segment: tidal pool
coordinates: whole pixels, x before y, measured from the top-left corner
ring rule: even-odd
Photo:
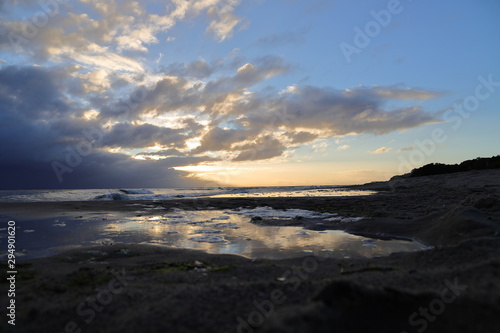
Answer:
[[[147,205],[139,205],[135,214],[115,213],[90,213],[77,217],[63,216],[23,221],[17,221],[17,243],[18,253],[26,258],[42,257],[53,254],[65,248],[81,247],[121,243],[152,244],[177,248],[195,249],[215,254],[236,254],[251,258],[284,259],[324,252],[335,258],[352,258],[385,256],[394,252],[417,251],[426,248],[419,243],[403,240],[377,240],[332,230],[320,231],[307,230],[301,227],[262,226],[252,223],[252,218],[279,219],[292,219],[299,216],[303,219],[313,219],[317,221],[332,219],[341,220],[346,218],[333,214],[325,214],[298,209],[278,210],[267,207],[260,207],[253,209],[221,210],[213,209],[193,211],[176,209],[169,210]],[[345,221],[351,221],[356,219],[350,218]]]

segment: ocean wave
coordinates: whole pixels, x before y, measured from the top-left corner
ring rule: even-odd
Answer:
[[[130,200],[130,197],[122,193],[108,193],[110,194],[105,194],[99,195],[93,198],[93,200],[98,201],[109,201],[126,200]]]
[[[155,193],[149,190],[144,189],[136,190],[138,189],[133,190],[121,189],[119,191],[125,194],[153,194]]]

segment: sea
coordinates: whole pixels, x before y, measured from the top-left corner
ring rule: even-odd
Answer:
[[[0,202],[52,202],[75,201],[100,201],[123,200],[159,200],[185,198],[208,197],[225,198],[238,197],[287,197],[332,196],[353,196],[374,194],[376,192],[370,191],[351,190],[341,186],[286,186],[282,187],[217,187],[195,188],[152,188],[132,189],[128,188],[114,189],[67,189],[45,190],[0,190]]]

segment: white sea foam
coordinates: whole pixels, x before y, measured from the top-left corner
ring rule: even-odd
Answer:
[[[243,188],[183,188],[117,189],[88,189],[66,190],[4,190],[0,191],[0,202],[51,202],[74,201],[131,200],[159,200],[177,198],[218,197],[282,197],[305,196],[340,196],[367,195],[375,192],[365,191],[356,191],[348,190],[332,187],[322,189],[315,186],[308,186],[302,187],[265,187]]]
[[[189,240],[197,242],[208,243],[224,243],[228,242],[221,236],[215,235],[205,235],[201,236],[197,236],[189,238]]]
[[[144,208],[143,209],[148,211],[153,210],[163,210],[167,209],[161,206],[147,206]]]
[[[221,230],[209,229],[200,229],[195,231],[191,234],[211,234],[222,233],[222,231]]]
[[[171,224],[185,224],[192,223],[191,221],[183,219],[171,219],[173,220],[169,220],[164,223]]]
[[[233,229],[237,229],[241,228],[234,223],[217,223],[215,224],[208,225],[213,228],[223,228]]]
[[[238,210],[232,211],[227,213],[249,216],[252,217],[259,217],[269,219],[289,219],[297,217],[323,219],[331,217],[337,214],[325,213],[320,213],[318,212],[300,209],[296,209],[278,210],[271,207],[266,206],[264,207],[258,207],[250,209],[239,208]]]
[[[105,194],[99,195],[94,197],[93,200],[98,201],[115,201],[126,200],[130,200],[130,198],[126,195],[122,193],[108,193],[110,194]]]
[[[335,217],[327,218],[323,219],[326,221],[333,222],[347,222],[345,223],[351,222],[355,222],[360,220],[364,218],[362,217],[347,217],[337,216]]]
[[[96,243],[100,245],[111,245],[115,244],[115,241],[113,239],[109,238],[104,238],[96,240],[93,242]]]
[[[377,241],[377,239],[367,238],[365,239],[363,239],[362,242],[367,243],[373,243]]]
[[[231,218],[228,216],[223,215],[221,216],[212,218],[211,220],[227,220]]]

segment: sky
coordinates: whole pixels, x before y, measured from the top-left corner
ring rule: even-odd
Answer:
[[[0,0],[0,189],[42,189],[75,188],[241,186],[344,185],[384,180],[428,163],[456,163],[468,159],[498,155],[500,138],[500,44],[498,40],[500,4],[497,0],[386,1],[310,0],[167,0],[163,1],[31,0]]]

